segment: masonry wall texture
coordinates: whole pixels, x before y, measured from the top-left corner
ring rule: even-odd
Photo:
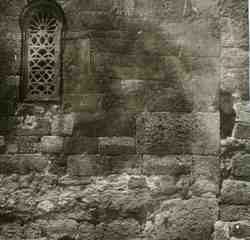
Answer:
[[[44,103],[20,103],[19,98],[21,50],[21,33],[19,25],[19,15],[28,2],[24,0],[0,0],[0,213],[0,240],[7,240],[191,240],[222,240],[250,238],[250,154],[250,131],[248,113],[242,106],[236,114],[232,107],[236,100],[239,104],[248,99],[248,43],[247,0],[58,0],[65,14],[68,29],[64,40],[62,104]],[[230,136],[236,115],[245,121],[238,121],[233,133],[234,137],[220,142],[220,137]]]

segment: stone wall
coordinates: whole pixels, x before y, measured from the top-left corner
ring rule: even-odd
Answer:
[[[246,55],[247,42],[242,41],[238,33],[230,32],[232,28],[238,31],[239,15],[245,21],[243,0],[239,7],[237,1],[199,0],[67,0],[58,1],[64,10],[68,25],[63,56],[63,104],[20,103],[18,99],[21,33],[18,24],[18,17],[27,1],[1,0],[0,5],[0,57],[0,135],[0,239],[59,240],[73,239],[106,240],[148,240],[152,239],[191,240],[207,240],[213,237],[218,240],[230,220],[222,218],[223,205],[219,204],[220,197],[228,185],[230,190],[234,180],[225,180],[221,188],[220,153],[220,129],[219,96],[220,88],[233,94],[240,92],[240,97],[246,97],[246,90],[240,81],[244,81],[242,69],[248,69]],[[240,55],[238,59],[232,58],[232,51]],[[230,33],[235,35],[229,44]],[[247,201],[247,192],[242,198]],[[235,75],[231,76],[230,71],[235,71]],[[244,32],[246,26],[241,25]]]

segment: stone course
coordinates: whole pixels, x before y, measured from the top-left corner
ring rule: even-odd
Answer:
[[[220,90],[225,91],[239,100],[248,100],[248,45],[247,0],[229,0],[90,0],[57,0],[64,11],[68,29],[63,40],[64,51],[61,55],[63,68],[63,78],[61,102],[19,102],[20,89],[21,33],[18,18],[27,1],[21,0],[0,0],[0,213],[0,240],[208,240],[225,240],[246,239],[250,238],[250,183],[248,158],[250,153],[248,113],[244,107],[238,113],[233,137],[220,142],[220,120]]]

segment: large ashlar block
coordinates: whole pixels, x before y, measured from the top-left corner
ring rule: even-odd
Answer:
[[[39,154],[17,154],[13,155],[0,155],[0,172],[3,174],[17,173],[22,174],[27,174],[27,173],[36,171],[39,172],[43,171],[47,166],[48,164],[48,160],[46,156]]]
[[[74,126],[74,114],[66,114],[62,115],[57,115],[53,116],[53,119],[51,125],[51,131],[52,135],[64,135],[62,136],[68,135],[72,135],[73,130]]]
[[[100,137],[99,140],[99,152],[100,154],[109,155],[131,154],[133,154],[136,152],[135,145],[135,139],[131,137]]]
[[[154,215],[152,214],[154,218],[154,224],[151,221],[152,227],[148,229],[148,233],[154,235],[154,239],[160,240],[161,239],[182,239],[184,235],[186,240],[194,240],[209,239],[213,231],[213,225],[217,218],[219,209],[217,200],[215,199],[193,198],[188,200],[176,199],[167,200],[162,202],[160,209],[157,210]],[[147,225],[150,226],[150,221]]]
[[[90,176],[97,175],[98,171],[96,163],[97,163],[100,157],[99,155],[92,155],[86,154],[82,154],[80,155],[70,155],[67,160],[67,166],[68,174],[72,176],[86,176],[84,177]]]
[[[192,66],[192,83],[189,84],[192,85],[192,91],[194,102],[194,111],[201,112],[214,112],[218,111],[218,106],[220,77],[219,58],[213,57],[198,57],[189,59]]]
[[[41,140],[41,144],[42,152],[49,153],[58,153],[62,152],[63,148],[63,137],[57,136],[43,136]]]
[[[66,137],[64,143],[63,151],[67,154],[84,154],[82,153],[94,154],[98,153],[98,138],[93,137],[77,136],[74,136],[70,137]]]
[[[214,155],[218,154],[220,141],[219,132],[219,113],[189,113],[185,114],[181,113],[172,113],[166,112],[150,113],[146,112],[138,116],[136,126],[137,152],[147,154],[157,154],[161,153],[168,154],[183,154]]]
[[[149,175],[171,175],[176,176],[184,174],[190,174],[191,170],[191,166],[193,161],[193,157],[190,155],[169,155],[165,156],[149,155],[143,155],[143,173]]]

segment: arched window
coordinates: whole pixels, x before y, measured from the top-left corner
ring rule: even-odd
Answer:
[[[22,48],[21,71],[20,96],[22,101],[60,101],[60,95],[62,87],[62,43],[65,26],[65,20],[63,11],[59,5],[53,0],[33,0],[25,7],[21,15],[20,22],[22,33]]]

